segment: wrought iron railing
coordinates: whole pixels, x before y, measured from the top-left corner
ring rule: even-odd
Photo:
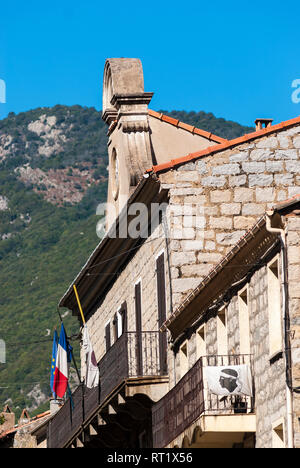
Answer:
[[[124,333],[109,350],[102,359],[99,364],[101,387],[101,395],[107,395],[123,380],[130,377],[153,376],[163,375],[160,368],[159,347],[159,332],[153,331],[140,333],[132,332]]]
[[[48,448],[62,448],[75,436],[85,422],[92,417],[99,407],[115,389],[127,379],[133,377],[144,377],[159,376],[165,374],[165,369],[161,369],[161,362],[159,352],[159,332],[153,331],[139,333],[133,332],[126,332],[118,339],[99,362],[100,380],[100,386],[93,389],[87,389],[83,384],[78,387],[60,410],[54,416],[49,422],[48,427]]]
[[[206,356],[199,359],[195,364],[167,394],[158,402],[152,407],[153,444],[154,448],[163,448],[168,445],[203,414],[233,414],[250,412],[254,412],[254,398],[246,396],[231,396],[222,398],[208,391],[206,380],[204,378],[204,368],[207,366],[229,366],[245,364],[251,365],[251,355],[219,355],[217,356]]]

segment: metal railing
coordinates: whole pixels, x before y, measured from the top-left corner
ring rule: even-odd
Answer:
[[[154,331],[137,333],[135,332],[126,332],[120,337],[108,351],[99,363],[101,387],[101,395],[107,395],[123,380],[131,377],[154,376],[163,375],[160,368],[159,347],[159,332]]]
[[[161,369],[159,349],[159,331],[139,332],[126,332],[116,341],[103,357],[98,364],[100,373],[100,386],[92,389],[88,389],[82,384],[73,392],[72,397],[68,399],[64,405],[54,416],[49,422],[48,427],[48,448],[62,448],[75,436],[85,422],[93,415],[108,396],[125,380],[132,377],[152,377],[163,375],[164,369]]]
[[[203,414],[233,414],[254,412],[254,398],[246,396],[233,396],[221,397],[210,392],[207,387],[207,383],[204,377],[204,368],[207,366],[230,366],[246,364],[251,365],[251,355],[217,355],[201,357],[194,365],[168,393],[158,402],[152,407],[153,444],[154,448],[163,448],[168,445]]]

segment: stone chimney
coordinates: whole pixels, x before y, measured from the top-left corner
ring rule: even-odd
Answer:
[[[5,432],[11,429],[15,426],[15,415],[9,407],[10,406],[6,405],[3,410],[4,411],[0,413],[0,433],[3,432]]]
[[[264,129],[262,128],[267,128],[272,126],[273,119],[267,119],[259,118],[255,120],[256,130],[257,131]]]
[[[50,399],[50,413],[51,415],[54,414],[63,406],[64,402],[62,399]]]
[[[25,407],[22,412],[20,418],[18,422],[18,425],[22,425],[28,423],[30,420],[30,416],[28,411]]]

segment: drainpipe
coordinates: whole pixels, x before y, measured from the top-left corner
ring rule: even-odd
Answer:
[[[290,356],[289,333],[288,301],[287,272],[287,254],[286,241],[287,229],[275,228],[271,226],[271,221],[274,211],[268,211],[266,217],[266,228],[268,232],[279,234],[281,241],[281,272],[282,284],[283,298],[282,305],[283,309],[284,327],[285,352],[286,370],[286,395],[287,417],[288,448],[294,448],[293,437],[293,426],[292,395],[292,391],[290,378],[291,364]]]

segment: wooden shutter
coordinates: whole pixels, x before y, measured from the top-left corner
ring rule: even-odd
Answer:
[[[159,329],[166,320],[166,292],[165,275],[164,258],[164,254],[161,254],[157,259],[156,263],[157,285],[157,294],[158,316],[158,323]],[[167,374],[167,336],[165,332],[159,334],[159,341],[160,363],[160,369],[161,375]]]
[[[137,371],[137,375],[142,377],[143,369],[142,345],[142,316],[141,293],[141,284],[140,282],[135,285],[135,301],[136,323],[136,349]]]
[[[111,338],[110,327],[110,323],[108,323],[105,328],[105,335],[106,347],[106,351],[107,353],[110,348],[111,346]]]
[[[120,315],[121,313],[122,321],[122,334],[127,332],[127,304],[125,301],[121,306]]]
[[[117,314],[115,314],[113,320],[113,337],[115,343],[118,339],[118,319]]]

